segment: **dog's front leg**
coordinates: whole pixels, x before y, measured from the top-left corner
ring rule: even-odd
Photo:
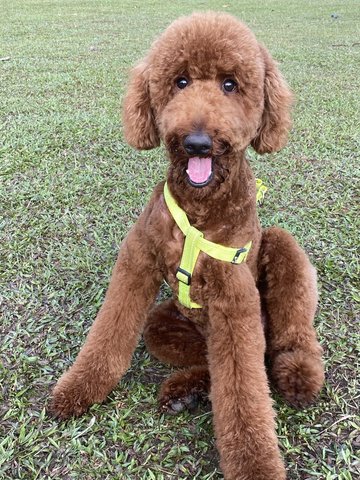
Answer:
[[[80,415],[93,403],[102,402],[128,368],[149,308],[154,301],[161,281],[161,275],[155,265],[155,256],[146,234],[145,224],[148,213],[146,209],[122,244],[104,302],[81,350],[74,364],[59,380],[53,391],[51,409],[53,413],[61,418],[66,418],[72,415]]]
[[[264,363],[265,341],[261,323],[259,295],[252,276],[246,264],[238,266],[218,264],[211,266],[211,273],[206,281],[207,286],[209,315],[208,355],[211,381],[211,398],[213,409],[215,431],[222,469],[226,480],[283,480],[286,476],[279,452],[274,422],[274,414],[270,397]]]

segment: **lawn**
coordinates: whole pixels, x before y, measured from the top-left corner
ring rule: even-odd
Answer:
[[[153,39],[176,17],[196,10],[213,9],[227,11],[246,21],[273,54],[296,95],[294,125],[288,146],[281,153],[261,157],[249,151],[253,168],[270,188],[260,214],[264,226],[275,224],[288,228],[305,248],[318,271],[320,301],[315,325],[325,353],[326,384],[317,403],[303,411],[293,410],[274,394],[279,438],[290,480],[331,479],[347,480],[360,478],[356,452],[360,445],[359,414],[359,286],[360,14],[359,1],[335,2],[327,0],[208,1],[118,0],[16,0],[1,2],[0,29],[0,317],[0,479],[221,479],[208,405],[176,417],[166,417],[157,411],[156,397],[159,384],[171,370],[151,359],[140,342],[130,369],[104,405],[96,405],[83,417],[60,423],[46,414],[50,390],[61,373],[72,363],[103,300],[119,244],[145,204],[155,184],[165,176],[166,162],[163,149],[137,153],[124,143],[121,129],[120,106],[130,66],[143,55]]]

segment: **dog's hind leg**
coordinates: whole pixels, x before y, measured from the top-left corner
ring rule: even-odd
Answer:
[[[306,255],[289,233],[277,227],[274,227],[263,231],[259,262],[259,288],[267,319],[266,331],[267,343],[267,352],[270,362],[270,376],[276,387],[289,403],[296,406],[302,406],[311,402],[319,392],[324,380],[324,371],[321,357],[322,349],[317,341],[313,323],[317,302],[316,272]]]
[[[193,323],[181,314],[177,309],[173,300],[168,300],[152,309],[148,316],[143,334],[145,343],[150,353],[162,362],[181,367],[189,367],[173,374],[162,384],[159,395],[159,403],[162,410],[172,414],[176,414],[185,409],[193,409],[199,401],[207,398],[210,385],[210,380],[207,363],[207,351],[205,339]]]
[[[184,367],[207,364],[206,355],[206,342],[204,337],[196,327],[194,323],[189,320],[178,311],[173,300],[170,299],[154,307],[148,315],[143,334],[144,340],[147,348],[150,353],[162,362],[175,366]]]
[[[187,368],[174,373],[162,383],[160,390],[158,399],[161,410],[167,413],[174,415],[186,409],[193,410],[201,402],[207,401],[210,388],[210,375],[207,365],[201,365]]]

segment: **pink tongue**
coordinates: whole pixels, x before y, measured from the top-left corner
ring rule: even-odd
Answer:
[[[204,158],[196,157],[191,157],[188,161],[188,167],[186,171],[191,181],[195,183],[203,183],[207,181],[210,176],[212,172],[212,161],[211,157]]]

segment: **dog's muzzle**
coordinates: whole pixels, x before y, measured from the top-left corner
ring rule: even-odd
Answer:
[[[189,183],[195,187],[202,187],[209,184],[213,177],[213,164],[211,156],[208,156],[212,148],[212,140],[208,134],[201,132],[197,132],[187,135],[183,140],[183,146],[186,152],[190,155],[186,172],[187,174]]]

